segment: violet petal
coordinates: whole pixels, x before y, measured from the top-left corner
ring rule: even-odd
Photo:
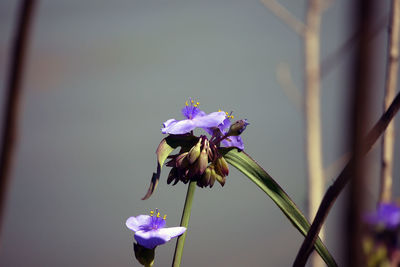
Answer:
[[[151,216],[147,215],[138,215],[140,216],[132,217],[128,218],[126,222],[126,226],[131,230],[136,232],[142,230],[147,227],[147,228],[151,226],[152,219]]]

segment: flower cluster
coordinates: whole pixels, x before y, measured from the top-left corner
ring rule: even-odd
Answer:
[[[240,136],[249,124],[246,120],[241,120],[231,123],[231,119],[235,119],[233,115],[221,110],[208,114],[199,109],[199,102],[189,99],[182,110],[183,120],[170,119],[164,122],[161,132],[168,135],[159,145],[156,152],[158,161],[157,172],[153,173],[148,191],[142,199],[146,199],[150,197],[157,186],[160,176],[162,166],[167,158],[169,160],[166,165],[172,168],[169,174],[167,182],[169,184],[174,181],[173,185],[180,181],[184,183],[191,181],[196,181],[199,187],[212,187],[217,180],[223,187],[229,172],[227,163],[224,156],[228,149],[236,148],[239,150],[244,150],[244,144]],[[194,135],[194,130],[199,127],[211,136],[202,135],[198,137]],[[180,147],[178,154],[169,155],[176,147]]]
[[[178,154],[169,156],[170,160],[166,164],[166,166],[172,167],[167,180],[168,185],[174,180],[173,186],[179,181],[186,183],[191,180],[196,180],[199,187],[212,187],[216,180],[223,186],[229,173],[228,165],[226,161],[219,152],[218,147],[235,147],[241,150],[244,149],[243,141],[239,135],[243,132],[248,124],[247,120],[239,120],[231,125],[231,121],[234,117],[233,115],[222,111],[215,112],[208,114],[198,108],[200,103],[190,99],[182,110],[182,114],[186,119],[178,121],[174,119],[170,119],[163,123],[162,133],[173,135],[193,135],[194,128],[201,128],[211,135],[210,140],[204,135],[197,138],[196,144],[188,148],[182,148]]]
[[[179,181],[186,183],[190,180],[196,180],[199,187],[212,187],[216,180],[223,186],[225,183],[225,178],[229,173],[227,162],[218,152],[216,145],[208,140],[205,136],[200,136],[196,145],[193,146],[189,151],[170,156],[169,155],[170,161],[165,164],[172,168],[168,176],[167,183],[169,184],[174,180],[174,185]]]

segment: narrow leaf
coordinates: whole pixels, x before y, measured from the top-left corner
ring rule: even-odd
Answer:
[[[157,157],[157,170],[152,176],[151,180],[150,185],[146,194],[142,199],[143,200],[148,199],[152,194],[156,188],[161,174],[161,170],[163,165],[165,161],[169,155],[175,149],[180,146],[184,147],[189,146],[191,147],[196,142],[197,138],[193,136],[189,135],[170,135],[163,139],[160,143],[156,151]]]
[[[301,234],[305,236],[310,228],[310,224],[305,217],[286,193],[272,177],[248,155],[244,151],[240,152],[234,148],[221,148],[220,151],[227,161],[230,164],[243,173],[271,198],[295,227],[299,230]],[[328,266],[337,266],[336,262],[320,239],[319,237],[315,244],[315,248]]]

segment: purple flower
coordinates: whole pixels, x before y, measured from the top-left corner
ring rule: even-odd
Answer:
[[[226,117],[224,112],[214,112],[207,115],[207,114],[198,108],[199,102],[195,102],[190,98],[190,106],[187,101],[185,106],[182,110],[182,114],[188,119],[178,121],[174,119],[170,119],[163,123],[163,127],[161,130],[163,134],[172,134],[176,135],[181,134],[185,134],[190,132],[196,128],[208,128],[215,127],[222,123]]]
[[[382,225],[389,229],[397,228],[400,224],[400,207],[394,204],[390,204],[380,203],[377,210],[375,213],[367,215],[366,217],[366,221],[371,224],[378,225]]]
[[[239,135],[237,136],[230,136],[226,138],[221,141],[221,145],[224,147],[235,147],[239,149],[239,150],[243,150],[244,149],[244,145],[241,137]],[[218,125],[217,129],[220,131],[220,136],[225,136],[228,132],[230,128],[231,124],[230,118],[231,120],[235,117],[231,115],[228,115],[228,113],[226,113],[226,119],[224,120],[222,124]],[[213,134],[215,127],[213,130],[212,128],[207,130],[208,134]],[[246,123],[244,129],[249,124],[246,119],[245,121]]]
[[[186,227],[176,227],[164,228],[166,224],[166,215],[161,219],[160,214],[157,209],[155,215],[153,210],[150,212],[150,216],[148,215],[141,215],[134,217],[128,218],[126,222],[126,226],[131,230],[135,232],[134,236],[138,244],[149,249],[153,249],[157,246],[163,244],[167,242],[173,238],[178,236],[182,234],[186,231]]]

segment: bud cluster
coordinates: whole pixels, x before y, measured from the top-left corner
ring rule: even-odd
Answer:
[[[219,154],[217,148],[214,143],[209,141],[206,136],[200,136],[197,143],[188,150],[182,149],[179,154],[169,156],[170,160],[166,165],[172,167],[172,168],[168,176],[167,183],[169,184],[174,181],[173,185],[177,184],[180,180],[185,184],[189,181],[197,181],[197,185],[200,187],[205,187],[209,186],[211,188],[214,184],[216,179],[222,186],[225,184],[226,177],[229,172],[228,165],[224,158]]]

